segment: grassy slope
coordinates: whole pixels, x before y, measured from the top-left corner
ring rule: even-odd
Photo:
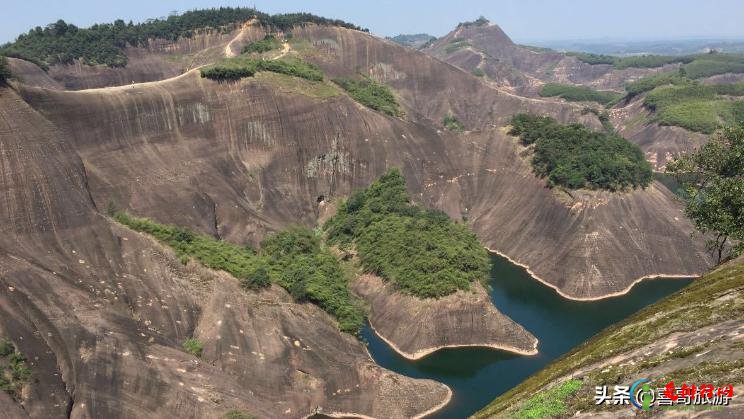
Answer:
[[[553,398],[555,403],[563,406],[560,410],[544,417],[571,415],[577,410],[592,409],[594,386],[598,384],[628,383],[629,377],[643,375],[644,371],[672,359],[676,361],[696,359],[695,353],[721,343],[714,342],[705,347],[679,348],[661,357],[642,360],[636,358],[637,363],[617,367],[592,369],[593,365],[633,350],[652,346],[657,341],[674,333],[693,333],[725,321],[734,320],[741,322],[744,317],[744,259],[740,258],[697,280],[682,290],[644,309],[627,319],[606,329],[498,398],[473,416],[477,418],[504,416],[522,416],[540,402],[534,395],[557,388],[556,393],[567,394],[565,398]],[[647,377],[660,382],[671,378],[679,382],[726,382],[733,384],[744,382],[744,362],[740,359],[731,361],[705,362],[677,369],[662,377]],[[582,378],[583,385],[578,394],[558,391],[566,384],[565,377],[583,368],[588,368],[586,373],[573,378]],[[736,352],[741,352],[741,342],[732,344]]]

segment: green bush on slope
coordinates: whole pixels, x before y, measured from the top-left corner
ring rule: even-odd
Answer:
[[[268,52],[280,48],[281,44],[279,40],[273,35],[266,35],[262,40],[256,41],[249,44],[244,47],[242,51],[243,54],[258,53],[258,54]]]
[[[551,118],[525,114],[518,114],[512,118],[510,135],[519,136],[524,145],[534,145],[532,164],[533,169],[538,176],[547,178],[550,185],[562,186],[573,189],[583,188],[598,189],[606,189],[612,191],[648,186],[652,179],[651,165],[646,161],[640,148],[614,133],[602,133],[594,132],[579,124],[563,125]]]
[[[367,188],[355,193],[341,205],[336,215],[325,224],[329,242],[343,247],[355,245],[363,268],[389,281],[402,291],[421,298],[440,297],[448,295],[456,291],[469,289],[471,282],[487,279],[491,262],[487,253],[467,226],[453,222],[442,212],[421,207],[410,202],[403,177],[397,169],[392,169]]]
[[[378,83],[367,77],[360,79],[355,79],[339,77],[331,80],[347,92],[356,101],[370,108],[384,113],[391,116],[401,116],[402,112],[390,88],[383,84]]]
[[[0,56],[0,84],[4,83],[11,77],[11,73],[9,67],[6,57],[2,56]]]
[[[175,249],[177,255],[193,257],[209,268],[226,271],[238,279],[244,288],[253,289],[263,288],[274,282],[286,289],[296,300],[313,302],[338,320],[340,330],[358,335],[364,321],[364,312],[359,303],[350,294],[347,287],[348,282],[338,261],[330,251],[324,247],[314,233],[305,228],[294,228],[268,236],[262,243],[260,253],[247,247],[213,239],[176,226],[159,224],[147,219],[132,217],[121,211],[113,215],[117,221],[135,230],[147,233]]]
[[[605,105],[611,102],[619,100],[624,94],[610,91],[597,91],[585,86],[572,85],[556,83],[545,83],[538,94],[543,97],[559,97],[569,101],[593,101]]]
[[[265,71],[297,77],[312,81],[322,81],[324,77],[322,71],[314,65],[303,60],[294,58],[284,58],[276,60],[269,60],[253,58],[245,56],[224,59],[215,64],[200,70],[201,77],[219,81],[226,80],[235,80],[246,77],[250,77],[254,75],[258,72]]]
[[[720,126],[722,121],[730,124],[744,122],[744,101],[733,99],[744,96],[744,83],[709,85],[690,84],[659,87],[650,92],[644,100],[644,105],[655,112],[655,121],[662,125],[669,125],[678,126],[693,131],[711,134]]]

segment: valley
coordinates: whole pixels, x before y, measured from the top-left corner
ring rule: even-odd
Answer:
[[[137,24],[116,23],[83,29],[60,21],[1,47],[0,121],[0,340],[12,358],[1,358],[0,408],[11,417],[262,417],[447,417],[520,415],[535,391],[597,379],[598,370],[647,346],[649,363],[632,372],[665,376],[663,352],[674,345],[656,327],[643,343],[624,335],[652,316],[670,316],[670,330],[687,349],[684,359],[711,349],[701,361],[720,364],[742,355],[739,259],[721,267],[707,243],[717,230],[704,231],[685,213],[685,202],[657,178],[676,158],[706,144],[722,123],[738,123],[741,111],[740,60],[734,55],[628,59],[540,50],[515,44],[499,27],[483,19],[462,23],[441,39],[423,34],[383,39],[352,23],[300,13],[270,15],[250,9],[221,8],[178,14]],[[669,304],[677,299],[678,307],[720,313],[719,330],[695,335],[711,323],[682,328]],[[582,396],[557,415],[586,411],[588,384],[570,391]],[[736,249],[738,238],[733,234],[720,249]],[[590,348],[610,344],[605,358]],[[709,277],[735,278],[714,286]]]

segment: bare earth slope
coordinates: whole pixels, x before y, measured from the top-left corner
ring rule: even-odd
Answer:
[[[455,294],[439,299],[421,299],[398,292],[391,284],[386,284],[381,278],[371,275],[362,275],[352,286],[352,290],[370,303],[371,309],[369,321],[376,332],[399,353],[409,359],[419,359],[439,349],[447,347],[477,346],[497,348],[526,355],[537,354],[537,339],[523,328],[501,313],[494,307],[486,291],[479,283],[473,284],[471,291],[459,291]]]
[[[31,362],[32,376],[20,397],[23,402],[23,416],[44,417],[216,417],[233,408],[264,417],[304,417],[319,408],[326,412],[341,412],[380,417],[412,417],[433,409],[449,400],[450,389],[433,381],[408,379],[376,366],[355,338],[339,333],[333,321],[315,306],[294,304],[287,293],[276,288],[257,294],[241,291],[233,278],[191,265],[185,266],[167,249],[98,215],[87,189],[87,179],[82,163],[64,134],[22,101],[12,90],[0,88],[0,154],[2,206],[0,210],[0,334],[12,340]],[[193,336],[205,344],[203,359],[197,359],[180,348],[184,339]]]

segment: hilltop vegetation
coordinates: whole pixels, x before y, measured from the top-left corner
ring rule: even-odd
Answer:
[[[543,97],[559,97],[569,101],[579,102],[584,101],[593,101],[604,105],[619,100],[624,94],[610,91],[597,91],[585,86],[581,86],[555,83],[545,83],[538,94]]]
[[[384,113],[391,116],[397,117],[403,114],[390,88],[383,84],[378,83],[368,77],[357,79],[339,77],[331,80],[347,92],[356,101],[370,108]]]
[[[297,302],[312,302],[339,320],[339,330],[357,335],[364,323],[364,312],[359,303],[350,294],[347,287],[348,281],[338,261],[313,232],[305,228],[296,227],[268,236],[261,244],[260,251],[218,240],[176,226],[160,224],[147,219],[132,217],[122,212],[116,212],[113,217],[119,222],[135,230],[149,234],[173,248],[185,264],[191,256],[208,268],[226,271],[239,280],[242,287],[255,290],[267,287],[272,282],[284,287]],[[189,348],[197,347],[190,342]]]
[[[87,28],[80,28],[60,20],[43,28],[37,27],[18,37],[15,41],[0,48],[0,54],[25,59],[39,64],[43,68],[56,64],[68,64],[77,59],[88,65],[106,65],[112,67],[125,67],[128,61],[123,49],[127,46],[147,46],[149,40],[156,38],[174,41],[182,37],[188,38],[202,30],[217,30],[228,33],[240,24],[255,17],[260,25],[270,30],[287,31],[298,25],[313,24],[337,26],[359,30],[363,30],[352,24],[339,20],[328,19],[305,13],[269,15],[250,8],[237,8],[223,7],[218,9],[196,10],[170,16],[164,19],[151,19],[139,24],[117,20],[112,24],[97,24]]]
[[[410,48],[419,49],[424,48],[422,47],[437,39],[433,36],[428,34],[420,33],[422,34],[401,34],[396,36],[389,39],[396,43]]]
[[[217,63],[202,69],[200,71],[202,77],[218,81],[227,80],[235,80],[246,77],[251,77],[256,73],[262,71],[266,71],[298,77],[312,81],[321,81],[324,79],[323,72],[316,66],[301,59],[285,57],[278,60],[269,60],[253,58],[245,56],[222,59]]]
[[[691,83],[682,85],[658,87],[649,93],[644,100],[644,105],[655,112],[654,120],[662,125],[675,125],[693,131],[709,134],[714,132],[720,125],[722,120],[725,123],[733,123],[744,122],[744,100],[733,99],[744,96],[744,83],[708,85],[702,85]]]
[[[679,72],[666,72],[645,77],[634,82],[627,83],[625,87],[627,93],[627,97],[632,97],[645,92],[650,91],[660,86],[667,85],[683,85],[692,83],[692,80],[691,80]]]
[[[472,282],[485,280],[488,276],[490,263],[487,253],[466,225],[454,223],[445,213],[412,204],[406,191],[404,179],[398,169],[392,169],[365,189],[356,192],[340,206],[337,214],[325,224],[329,242],[344,247],[355,246],[364,270],[378,275],[395,285],[399,290],[420,298],[435,298],[445,296],[460,290],[467,290]]]
[[[566,187],[571,189],[588,188],[615,191],[648,186],[652,179],[651,165],[646,161],[640,148],[614,133],[602,133],[594,132],[579,124],[562,125],[550,117],[542,117],[529,114],[517,114],[511,121],[510,135],[519,136],[522,144],[529,146],[534,144],[534,152],[531,162],[536,175],[547,178],[549,185]]]
[[[714,75],[728,73],[744,73],[744,55],[719,53],[713,52],[702,54],[673,56],[653,55],[639,55],[623,57],[579,52],[567,52],[566,55],[573,56],[581,61],[591,65],[604,64],[613,65],[615,69],[638,68],[656,68],[671,64],[681,64],[688,77],[695,79],[707,77]]]

